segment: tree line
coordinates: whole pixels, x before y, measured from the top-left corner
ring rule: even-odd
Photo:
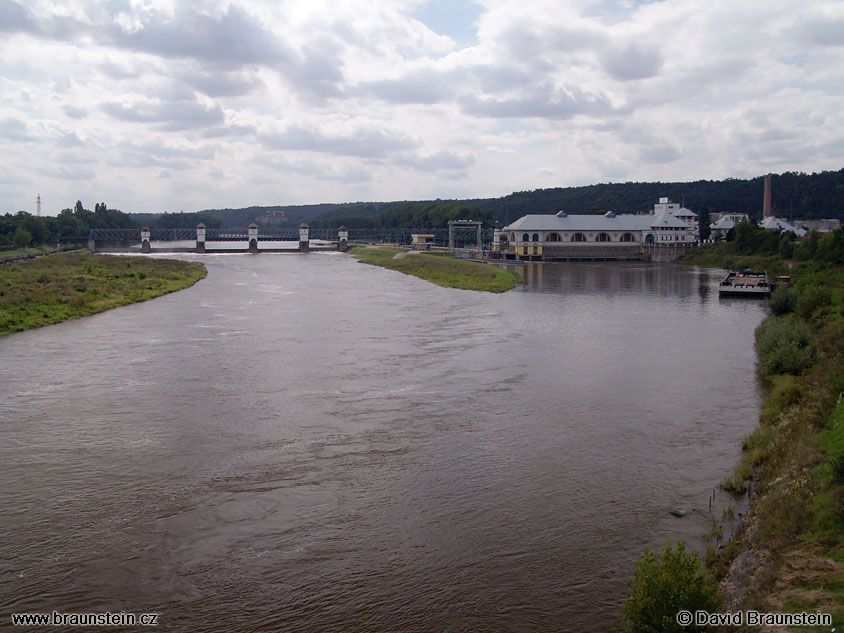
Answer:
[[[806,238],[796,241],[794,233],[772,229],[765,229],[750,221],[744,220],[727,233],[722,252],[737,255],[760,256],[778,256],[784,260],[811,261],[834,265],[844,265],[844,227],[825,234],[814,231],[810,232]]]
[[[154,228],[193,228],[202,221],[208,228],[242,228],[263,214],[284,213],[291,227],[304,221],[314,228],[334,228],[343,225],[349,228],[445,228],[450,219],[482,220],[488,228],[495,222],[506,225],[527,214],[552,214],[562,209],[571,214],[600,213],[611,210],[620,213],[647,213],[662,196],[681,203],[701,216],[701,226],[709,227],[704,220],[710,212],[744,212],[754,219],[761,218],[764,177],[749,179],[703,180],[683,183],[637,182],[599,184],[579,187],[541,189],[517,192],[498,198],[455,200],[407,201],[249,207],[238,209],[209,209],[193,213],[127,214],[98,202],[92,212],[78,201],[73,208],[64,209],[55,217],[36,217],[22,211],[0,217],[0,247],[22,244],[52,243],[58,237],[83,237],[93,228],[138,228],[144,225]],[[774,215],[788,219],[844,218],[844,169],[810,174],[794,172],[771,175]]]
[[[65,208],[56,217],[48,216],[37,217],[21,210],[15,214],[7,213],[0,217],[0,247],[23,247],[55,243],[59,240],[79,240],[86,239],[90,229],[107,228],[136,228],[140,225],[127,214],[117,209],[108,208],[105,202],[96,203],[93,211],[84,208],[81,201],[77,201],[73,208]]]
[[[292,226],[304,221],[314,228],[335,228],[343,224],[348,228],[444,228],[456,208],[463,211],[465,219],[486,219],[506,225],[527,214],[552,214],[562,209],[571,214],[601,213],[612,210],[618,213],[647,213],[661,197],[668,197],[699,214],[705,209],[710,213],[742,212],[754,219],[761,218],[764,187],[764,176],[748,179],[702,180],[691,182],[641,182],[607,183],[579,187],[551,188],[515,192],[503,197],[482,199],[376,202],[216,209],[201,212],[220,218],[225,226],[244,226],[263,213],[284,212]],[[773,212],[777,216],[791,220],[827,218],[844,219],[844,170],[815,173],[789,172],[771,175]]]

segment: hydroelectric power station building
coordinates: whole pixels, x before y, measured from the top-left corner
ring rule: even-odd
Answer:
[[[626,259],[671,260],[698,243],[697,214],[676,203],[670,203],[667,198],[661,198],[650,214],[618,214],[612,211],[599,215],[569,215],[563,210],[554,215],[526,215],[501,230],[500,251],[504,258],[517,260],[548,261],[578,259]]]

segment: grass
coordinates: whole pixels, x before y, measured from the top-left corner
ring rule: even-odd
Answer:
[[[127,257],[91,254],[84,251],[73,251],[26,260],[0,266],[0,336],[101,312],[113,308],[149,299],[190,286],[206,276],[207,272],[202,264],[180,261],[138,257]]]
[[[513,288],[520,282],[520,277],[514,273],[509,272],[492,265],[456,259],[441,253],[429,253],[425,252],[409,255],[401,259],[393,259],[397,253],[406,252],[406,249],[387,247],[354,247],[352,252],[359,260],[365,263],[379,266],[418,277],[444,287],[491,292],[504,292]]]
[[[43,245],[34,246],[23,248],[13,248],[0,250],[0,263],[6,260],[47,252],[54,250],[51,246],[41,244]]]

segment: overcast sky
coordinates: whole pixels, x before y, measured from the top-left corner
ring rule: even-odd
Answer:
[[[43,196],[42,214],[52,215],[80,200],[90,209],[99,201],[128,212],[156,212],[256,205],[501,196],[514,191],[605,182],[745,178],[771,172],[836,170],[844,167],[844,3],[840,0],[672,0],[651,3],[628,0],[194,0],[0,0],[0,212],[35,211],[36,195]]]

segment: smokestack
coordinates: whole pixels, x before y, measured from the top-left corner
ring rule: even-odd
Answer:
[[[763,218],[772,217],[771,188],[771,184],[770,175],[766,175],[764,179],[764,187],[763,210]]]

